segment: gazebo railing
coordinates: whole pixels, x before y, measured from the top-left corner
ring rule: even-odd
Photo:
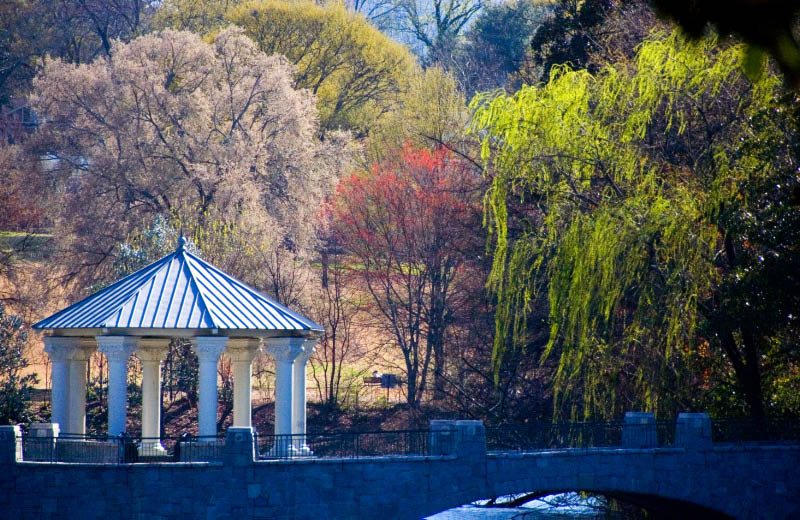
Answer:
[[[36,436],[25,433],[21,438],[23,462],[118,464],[196,462],[214,462],[223,460],[225,448],[225,436],[206,437],[185,435],[178,437],[163,436],[159,438],[133,437],[124,434],[119,436],[62,434],[58,436]],[[313,433],[300,435],[256,435],[258,459],[266,460],[309,458],[358,458],[371,457],[449,455],[454,451],[456,432],[451,430],[396,430],[390,431]]]
[[[177,437],[148,438],[144,437],[92,435],[61,434],[56,437],[41,437],[24,434],[22,438],[22,449],[23,461],[38,462],[117,464],[145,463],[200,462],[214,462],[222,460],[226,437],[215,436],[207,437],[184,435]]]

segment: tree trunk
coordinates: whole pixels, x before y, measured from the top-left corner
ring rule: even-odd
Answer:
[[[407,371],[407,402],[410,407],[415,408],[418,406],[417,400],[417,387],[416,389],[417,375],[416,368],[409,368]]]
[[[755,418],[763,418],[765,415],[759,359],[759,350],[755,336],[750,325],[744,321],[739,328],[744,354],[737,343],[731,331],[727,330],[723,332],[722,337],[723,346],[734,368],[734,372],[746,400],[751,416]],[[725,231],[723,243],[726,258],[730,269],[736,269],[738,258],[735,245],[730,234]]]
[[[434,357],[434,387],[433,400],[442,400],[446,397],[445,390],[445,381],[443,368],[445,360],[444,348],[443,343],[439,342],[434,345],[433,351]]]
[[[335,342],[335,336],[333,339],[332,357],[330,365],[330,378],[328,384],[328,396],[327,403],[330,408],[335,408],[337,404],[336,377],[336,373],[338,368],[337,365]]]
[[[328,276],[329,256],[327,250],[323,250],[321,253],[321,261],[322,267],[321,284],[322,288],[328,288]]]
[[[444,368],[446,363],[444,345],[444,299],[442,283],[441,269],[437,267],[437,269],[432,270],[430,296],[429,322],[428,327],[428,335],[427,339],[429,348],[432,349],[434,365],[434,386],[433,399],[438,401],[445,398],[445,387]]]
[[[742,337],[742,342],[744,346],[744,355],[746,372],[743,384],[745,394],[752,417],[761,419],[765,417],[765,412],[759,361],[760,355],[756,340],[749,325],[744,325],[740,328]]]
[[[743,342],[745,346],[745,352],[744,359],[732,332],[727,331],[722,334],[722,346],[733,367],[737,382],[743,394],[752,418],[763,418],[765,414],[761,384],[760,370],[758,364],[758,353],[752,338]],[[742,337],[747,336],[743,332]]]

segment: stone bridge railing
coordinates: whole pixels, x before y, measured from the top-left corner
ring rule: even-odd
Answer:
[[[158,517],[167,520],[189,518],[227,519],[240,518],[316,519],[335,518],[418,518],[479,499],[511,493],[546,493],[573,490],[600,492],[661,507],[663,512],[697,511],[743,518],[787,518],[800,513],[800,446],[793,444],[713,445],[711,423],[704,414],[684,415],[678,419],[670,447],[658,447],[658,426],[648,414],[629,414],[621,428],[620,445],[595,448],[538,450],[506,452],[487,451],[486,430],[480,421],[432,421],[429,428],[434,441],[424,455],[341,458],[300,457],[292,460],[259,460],[252,429],[229,428],[218,458],[207,462],[143,463],[45,463],[24,461],[18,427],[0,427],[0,511],[10,518],[115,518],[132,519]]]
[[[661,446],[674,446],[690,448],[707,448],[712,442],[712,424],[707,414],[699,413],[681,413],[677,421],[656,421],[652,413],[628,412],[622,422],[590,422],[568,423],[537,422],[490,427],[486,431],[488,451],[530,451],[578,448],[655,448]],[[761,433],[773,441],[774,434],[763,427]],[[800,434],[792,438],[800,441]]]

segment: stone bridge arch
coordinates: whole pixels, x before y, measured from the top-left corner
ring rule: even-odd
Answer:
[[[427,508],[426,514],[432,514],[482,499],[513,494],[534,493],[539,496],[571,491],[582,491],[598,493],[651,509],[657,517],[718,518],[792,518],[800,512],[797,470],[800,463],[800,447],[786,446],[729,446],[697,451],[680,448],[630,449],[577,449],[532,453],[487,453],[484,463],[485,470],[479,475],[465,471],[467,466],[450,468],[462,476],[462,484],[451,484],[452,492],[425,498],[435,509]]]
[[[711,518],[793,518],[800,512],[800,446],[788,444],[744,444],[712,445],[708,416],[704,414],[686,414],[678,421],[675,445],[670,447],[634,447],[642,437],[638,433],[627,440],[623,429],[623,446],[616,448],[593,448],[525,452],[485,452],[485,436],[482,426],[465,428],[466,421],[451,422],[459,433],[457,448],[458,461],[462,466],[463,486],[453,485],[454,493],[437,505],[440,511],[482,499],[513,494],[534,493],[539,496],[570,491],[587,491],[614,497],[663,513],[667,517],[681,516]]]
[[[552,494],[573,491],[583,491],[605,495],[647,508],[661,516],[673,518],[683,515],[706,518],[726,518],[737,516],[740,506],[736,504],[728,505],[729,500],[709,487],[718,479],[707,469],[708,455],[691,457],[684,449],[602,449],[568,450],[523,454],[487,454],[487,489],[490,497],[526,493],[532,493],[540,497]]]

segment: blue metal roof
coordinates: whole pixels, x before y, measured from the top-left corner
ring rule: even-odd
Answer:
[[[185,250],[181,241],[175,252],[122,279],[102,290],[33,325],[34,329],[124,329],[215,329],[219,330],[321,332],[323,327],[267,297]]]

